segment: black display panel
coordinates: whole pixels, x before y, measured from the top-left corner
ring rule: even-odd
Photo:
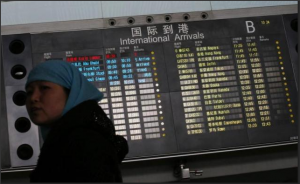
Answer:
[[[288,43],[289,49],[288,49],[290,54],[291,60],[293,66],[296,83],[296,85],[300,84],[299,83],[298,80],[299,82],[299,69],[298,71],[299,66],[298,47],[298,14],[290,14],[286,15],[283,15],[283,20],[285,27],[285,33]],[[297,90],[299,87],[297,85]]]
[[[266,17],[262,18],[250,18],[221,21],[210,21],[222,26],[217,31],[211,30],[207,37],[199,41],[192,41],[165,43],[164,48],[168,69],[168,76],[170,87],[175,126],[178,140],[179,151],[199,151],[249,145],[272,143],[297,139],[297,96],[293,71],[285,38],[283,25],[280,17]],[[207,30],[209,25],[202,22],[193,24],[195,34],[197,30]]]
[[[171,109],[170,98],[165,64],[163,54],[163,46],[160,44],[155,46],[149,45],[137,46],[104,48],[104,49],[78,50],[59,52],[54,52],[39,54],[34,54],[34,58],[35,62],[56,59],[63,60],[72,64],[92,83],[104,94],[104,98],[98,103],[113,122],[115,126],[116,134],[124,136],[128,141],[130,151],[126,158],[131,158],[145,156],[152,156],[166,154],[177,153],[177,148],[173,122],[173,117]]]
[[[86,44],[83,38],[76,42],[78,34],[73,32],[68,37],[74,44],[67,44],[59,47],[69,49],[58,51],[51,46],[47,49],[44,45],[41,53],[37,47],[33,57],[35,63],[55,58],[64,60],[73,64],[101,91],[105,94],[105,98],[99,103],[114,123],[117,134],[124,136],[128,140],[130,151],[126,159],[145,157],[164,156],[196,152],[237,148],[294,141],[298,141],[297,102],[298,98],[294,72],[297,70],[291,62],[284,24],[282,16],[268,16],[233,19],[165,24],[108,29],[95,32],[103,37],[95,39],[96,43],[90,44],[90,35]],[[80,43],[86,45],[86,49],[79,48]],[[32,39],[43,39],[43,36],[36,36]],[[51,37],[55,37],[56,33],[52,33]],[[34,44],[42,41],[33,41]]]

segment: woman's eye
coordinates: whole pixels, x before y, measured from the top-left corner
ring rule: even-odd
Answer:
[[[41,89],[44,90],[50,89],[50,87],[48,86],[41,86]]]
[[[26,95],[28,96],[32,94],[32,91],[26,91]]]

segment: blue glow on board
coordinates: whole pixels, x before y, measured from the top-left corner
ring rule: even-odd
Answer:
[[[138,83],[146,83],[146,79],[138,79]]]
[[[82,66],[81,62],[74,62],[70,64],[75,65],[73,66],[78,67]]]
[[[127,74],[129,75],[123,75],[124,80],[125,79],[129,79],[133,78],[133,75],[131,74]]]
[[[106,63],[109,64],[116,64],[117,62],[117,60],[115,59],[111,59],[113,60],[106,60]]]
[[[135,83],[134,80],[124,80],[124,84],[134,84]]]
[[[137,68],[137,72],[147,72],[148,70],[148,68]]]
[[[132,67],[132,65],[128,63],[129,64],[122,64],[121,67],[124,68],[128,68]]]
[[[126,74],[124,73],[133,73],[133,70],[131,69],[123,69],[122,72],[122,73]]]
[[[112,85],[120,85],[120,81],[110,81],[109,84]]]
[[[136,60],[134,61],[150,61],[150,57],[138,57],[134,59]]]
[[[150,66],[150,62],[145,62],[147,63],[136,63],[136,67],[141,67]]]
[[[118,70],[109,70],[108,73],[108,75],[114,75],[118,74]]]
[[[91,64],[88,62],[82,62],[83,66],[89,66]]]
[[[107,65],[107,69],[117,69],[117,65]]]
[[[105,77],[95,77],[96,81],[105,81]]]
[[[102,82],[106,81],[105,75],[105,71],[101,70],[101,66],[98,66],[101,64],[99,60],[96,60],[92,61],[86,61],[72,62],[71,64],[77,68],[82,74],[82,75],[86,77],[89,82]]]
[[[108,80],[118,80],[119,78],[119,76],[117,75],[113,75],[115,76],[108,76]]]
[[[143,73],[142,76],[145,77],[152,77],[152,73]]]
[[[97,67],[93,66],[89,66],[91,67],[86,67],[85,66],[84,71],[88,71],[99,70],[101,69],[100,66],[95,66]]]
[[[100,61],[88,61],[90,62],[84,61],[86,62],[72,62],[71,64],[77,67],[82,66],[96,65],[100,65]]]
[[[131,61],[131,59],[129,58],[121,58],[121,62],[124,63],[132,62]]]
[[[137,79],[139,83],[146,83],[148,77],[152,77],[151,66],[151,57],[134,57],[135,64],[131,63],[132,58],[121,58],[121,69],[122,70],[118,70],[117,60],[118,59],[107,59],[106,61],[107,65],[106,70],[107,68],[107,73],[103,69],[103,62],[101,66],[100,61],[87,61],[75,62],[71,63],[86,77],[87,77],[88,81],[93,82],[101,82],[108,81],[110,85],[121,85],[119,80],[122,77],[124,84],[135,84],[134,76],[134,71],[139,72],[138,77],[144,79]],[[122,76],[118,75],[120,71],[122,71]],[[138,68],[133,69],[134,65]],[[106,74],[109,75],[105,78]]]
[[[95,72],[83,72],[82,74],[86,77],[88,77],[95,76]]]
[[[100,65],[100,62],[98,61],[90,61],[90,65]]]
[[[105,72],[103,71],[96,71],[96,75],[99,76],[104,76],[105,74]]]

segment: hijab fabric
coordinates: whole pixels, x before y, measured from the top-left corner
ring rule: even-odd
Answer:
[[[39,64],[34,68],[30,72],[26,82],[25,87],[27,87],[31,82],[38,81],[46,81],[55,83],[64,87],[70,90],[70,92],[64,110],[63,108],[62,116],[66,114],[70,110],[81,103],[88,100],[94,100],[98,102],[103,98],[103,94],[91,83],[81,73],[76,67],[69,63],[65,61],[59,60],[49,60]],[[42,129],[42,134],[44,134],[45,130]]]

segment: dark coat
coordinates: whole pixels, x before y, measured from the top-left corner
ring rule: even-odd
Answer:
[[[73,108],[57,121],[47,136],[41,150],[35,170],[31,173],[30,180],[32,182],[122,182],[122,178],[119,165],[128,152],[128,145],[126,140],[121,136],[116,136],[114,126],[111,121],[107,117],[105,113],[96,101],[86,101]]]

